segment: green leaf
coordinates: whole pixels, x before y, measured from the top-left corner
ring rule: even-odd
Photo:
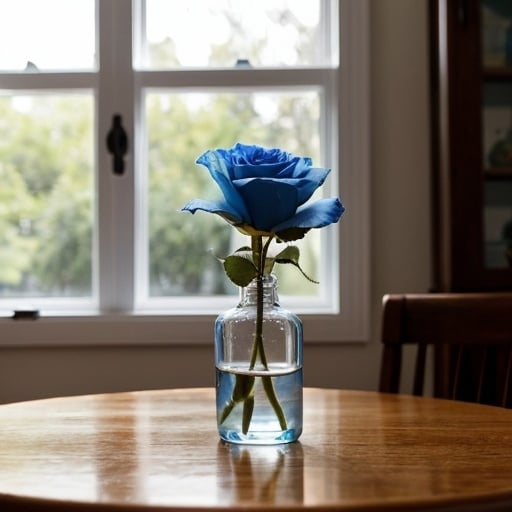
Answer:
[[[268,255],[265,261],[264,272],[264,273],[268,275],[272,273],[272,270],[276,261],[276,259],[272,257],[268,257]]]
[[[236,250],[234,254],[243,254],[248,253],[251,258],[252,256],[252,250],[250,246],[243,246]]]
[[[307,280],[318,285],[319,283],[307,275],[304,271],[299,264],[300,250],[295,246],[288,246],[275,257],[276,263],[283,264],[291,264],[295,266],[302,274]]]
[[[254,264],[254,256],[251,247],[244,246],[236,250],[233,254],[233,255],[240,256],[250,261]]]
[[[298,264],[300,253],[299,248],[296,246],[290,245],[285,247],[282,251],[277,254],[275,258],[278,260],[289,260],[294,262]]]
[[[271,257],[267,256],[265,263],[264,274],[271,274],[273,268],[275,264],[280,262],[279,259],[283,260],[281,263],[285,263],[289,262],[284,260],[292,260],[296,259],[298,264],[299,252],[298,247],[292,246],[288,246],[275,256]]]
[[[285,242],[289,242],[297,240],[302,239],[305,235],[311,228],[290,228],[277,233],[276,232],[276,237],[281,241]]]
[[[257,270],[252,261],[243,256],[237,255],[236,254],[227,257],[224,261],[224,268],[229,279],[238,286],[245,287],[257,276]]]

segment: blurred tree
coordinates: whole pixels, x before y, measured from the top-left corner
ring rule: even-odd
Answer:
[[[39,249],[34,256],[33,269],[43,292],[47,295],[72,296],[90,295],[92,288],[92,232],[93,222],[90,179],[87,175],[72,169],[67,172],[63,172],[48,199],[47,207],[42,211],[39,221]]]
[[[15,168],[8,163],[4,163],[0,157],[0,206],[0,294],[5,288],[18,285],[22,280],[24,275],[30,268],[32,257],[37,247],[37,241],[31,235],[34,212],[35,202],[28,192],[24,181]]]
[[[220,194],[207,170],[194,164],[197,157],[208,148],[229,147],[238,141],[280,147],[286,150],[319,158],[318,122],[320,108],[316,92],[238,90],[213,92],[148,91],[146,95],[146,113],[148,172],[148,223],[150,291],[151,295],[220,294],[234,291],[219,263],[212,254],[223,257],[234,249],[234,230],[218,217],[199,213],[200,220],[178,210],[193,197],[213,198]],[[94,107],[92,95],[51,93],[43,95],[0,97],[0,263],[0,294],[7,296],[85,296],[92,292],[93,237],[95,192],[93,163],[94,151]],[[210,59],[211,66],[248,57],[255,66],[272,43],[263,38],[253,40],[245,55],[241,56],[237,49],[245,39],[244,28],[227,12],[232,29],[224,42],[212,48]],[[173,40],[166,39],[150,49],[151,63],[155,68],[179,65]],[[281,13],[273,23],[284,23],[296,33],[296,52],[311,52],[313,36],[292,16]],[[315,276],[317,256],[312,244],[304,246],[301,264],[310,275]],[[280,278],[285,287],[303,292],[311,286],[304,279],[296,280],[296,269],[291,269],[287,277]]]
[[[4,186],[0,195],[0,258],[0,287],[5,295],[82,295],[91,293],[91,260],[93,181],[93,147],[92,98],[81,95],[7,96],[0,100],[1,122],[0,127],[0,172]],[[87,219],[88,235],[84,231],[84,225],[77,219]]]

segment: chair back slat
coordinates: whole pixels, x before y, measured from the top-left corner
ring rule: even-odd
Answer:
[[[415,366],[413,385],[413,394],[417,396],[423,395],[423,391],[425,378],[426,356],[427,348],[427,344],[419,344],[417,350]]]
[[[511,406],[509,396],[510,398],[510,390],[512,383],[512,345],[508,347],[507,354],[507,359],[505,374],[505,381],[503,389],[502,403],[500,404],[504,407],[507,407]]]
[[[396,393],[401,389],[402,346],[412,344],[417,346],[412,388],[413,394],[423,395],[427,360],[427,347],[434,349],[433,396],[486,403],[510,407],[512,399],[512,293],[487,293],[458,293],[385,295],[383,302],[382,333],[383,350],[379,390]]]
[[[459,392],[459,386],[462,379],[461,375],[462,375],[463,360],[464,352],[462,345],[459,344],[454,347],[454,351],[456,354],[456,360],[454,373],[453,378],[453,384],[451,390],[450,397],[453,399],[457,399]]]
[[[477,371],[478,377],[478,382],[476,396],[476,401],[481,404],[483,399],[484,393],[484,386],[486,381],[485,376],[486,378],[486,368],[488,352],[488,346],[483,346],[481,350],[481,359],[477,359],[477,364],[479,368],[478,373]]]

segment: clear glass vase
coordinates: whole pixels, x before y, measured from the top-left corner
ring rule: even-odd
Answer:
[[[219,315],[215,324],[215,347],[217,420],[220,437],[227,442],[246,444],[277,444],[297,441],[302,431],[302,400],[303,372],[302,368],[303,346],[302,323],[296,315],[280,307],[277,294],[277,278],[271,274],[253,281],[241,291],[241,299],[237,306]]]

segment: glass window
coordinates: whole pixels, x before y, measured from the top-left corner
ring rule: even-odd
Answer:
[[[0,179],[2,185],[0,192],[0,297],[30,298],[39,297],[90,297],[92,293],[93,265],[94,177],[93,167],[94,141],[93,99],[91,93],[41,94],[30,92],[0,95]]]
[[[276,145],[294,153],[307,155],[320,162],[320,96],[317,90],[299,90],[295,88],[284,91],[229,91],[213,93],[197,92],[147,92],[145,105],[147,134],[148,200],[149,296],[198,295],[221,295],[236,292],[213,255],[224,257],[237,248],[247,243],[247,239],[215,216],[199,213],[194,216],[180,212],[180,208],[194,197],[217,198],[218,190],[206,169],[194,165],[194,161],[206,148],[231,147],[236,140],[271,147]],[[317,275],[320,237],[308,237],[304,239],[302,264],[313,275]],[[286,280],[283,275],[282,293],[303,294],[315,294],[319,291],[304,279],[296,279],[286,287]]]
[[[328,64],[332,58],[326,45],[329,32],[325,30],[324,10],[329,3],[316,0],[298,2],[294,0],[261,0],[257,2],[242,2],[235,0],[189,0],[185,2],[162,0],[146,0],[144,16],[141,58],[141,67],[152,69],[191,67],[233,67],[236,63],[262,67],[312,66]]]
[[[73,325],[74,339],[130,343],[146,342],[149,324],[153,343],[168,343],[170,331],[181,343],[210,340],[213,316],[223,308],[233,306],[237,292],[217,260],[248,241],[216,216],[178,212],[193,197],[213,198],[219,192],[206,171],[194,161],[204,151],[243,142],[276,147],[311,158],[316,165],[333,169],[318,195],[339,196],[348,209],[340,224],[311,232],[300,242],[302,268],[321,285],[310,284],[293,265],[280,271],[280,293],[289,308],[305,316],[306,329],[318,340],[364,339],[368,309],[368,182],[367,69],[368,3],[330,0],[263,0],[254,3],[231,0],[133,0],[129,2],[109,0],[0,0],[0,197],[0,322],[7,338],[15,338],[28,327],[9,320],[14,309],[32,307],[57,323],[35,325],[40,340],[69,344],[69,326]],[[106,142],[115,116],[119,116],[128,141],[123,173],[114,173]],[[67,324],[63,317],[73,317],[73,324]]]
[[[95,25],[95,2],[90,0],[0,0],[0,70],[34,72],[46,70],[80,70],[96,68]]]

